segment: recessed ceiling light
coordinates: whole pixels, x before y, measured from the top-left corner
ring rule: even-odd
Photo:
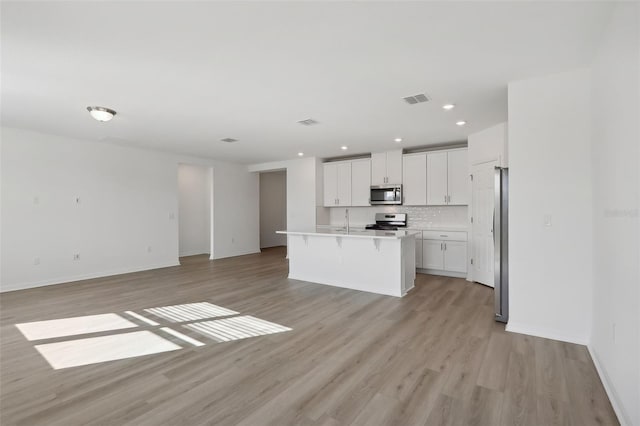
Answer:
[[[456,124],[456,125],[461,126],[463,126],[467,124],[467,122],[463,120],[459,120],[461,121],[457,121]]]
[[[346,150],[349,148],[346,146],[342,146],[341,148],[342,150]]]
[[[93,118],[99,121],[104,122],[110,121],[116,114],[116,111],[105,107],[94,106],[90,106],[86,108],[90,113]]]
[[[304,154],[303,152],[300,152],[296,155],[301,156],[305,155]]]
[[[455,108],[455,104],[446,104],[441,107],[445,110],[450,110],[454,108]]]
[[[398,143],[402,142],[402,138],[396,138],[395,137],[394,142]]]

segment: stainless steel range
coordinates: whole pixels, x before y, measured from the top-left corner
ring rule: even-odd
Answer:
[[[403,213],[397,213],[393,214],[385,213],[376,213],[375,217],[376,223],[372,224],[366,225],[366,229],[377,230],[398,230],[398,228],[407,226],[407,214]]]

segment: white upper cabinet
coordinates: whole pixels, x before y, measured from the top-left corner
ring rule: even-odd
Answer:
[[[351,206],[370,206],[369,197],[370,197],[371,175],[371,160],[367,159],[362,160],[355,160],[351,162]]]
[[[386,183],[386,164],[387,156],[385,152],[381,153],[371,153],[371,185],[382,185]]]
[[[371,185],[398,184],[402,184],[402,150],[391,151],[371,154]]]
[[[402,184],[403,173],[402,175],[403,157],[402,150],[395,150],[393,151],[389,151],[385,154],[387,154],[386,168],[387,168],[387,184]]]
[[[427,153],[427,205],[443,205],[447,204],[447,151],[442,151],[440,152],[431,152]]]
[[[337,163],[337,191],[338,199],[337,206],[351,206],[351,196],[352,192],[351,183],[351,174],[352,170],[350,161],[345,163]]]
[[[447,173],[448,181],[448,205],[468,205],[469,201],[469,177],[467,158],[467,149],[448,151],[448,169]]]
[[[403,176],[402,180],[403,186],[404,205],[409,205],[422,206],[427,204],[427,157],[426,153],[421,153],[417,154],[409,154],[403,156],[403,164],[402,168]]]
[[[323,166],[324,175],[323,179],[324,185],[324,207],[351,206],[369,206],[370,182],[370,159],[324,163]]]
[[[324,202],[324,206],[327,207],[336,206],[338,197],[337,187],[338,183],[337,170],[337,163],[324,163],[323,166],[323,170]]]
[[[432,152],[427,153],[427,205],[468,205],[468,178],[467,149],[456,149],[456,150]]]

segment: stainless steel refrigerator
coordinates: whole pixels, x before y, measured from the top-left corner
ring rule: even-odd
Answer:
[[[494,274],[495,320],[501,322],[506,323],[508,320],[509,307],[508,306],[508,289],[509,285],[508,272],[508,168],[504,168],[496,167],[494,187],[495,191],[494,210],[494,260],[495,264],[494,269]]]

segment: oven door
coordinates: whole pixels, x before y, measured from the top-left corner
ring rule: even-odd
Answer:
[[[370,193],[370,205],[398,205],[402,204],[402,190],[401,186],[395,185],[382,185],[378,186],[371,186]]]

